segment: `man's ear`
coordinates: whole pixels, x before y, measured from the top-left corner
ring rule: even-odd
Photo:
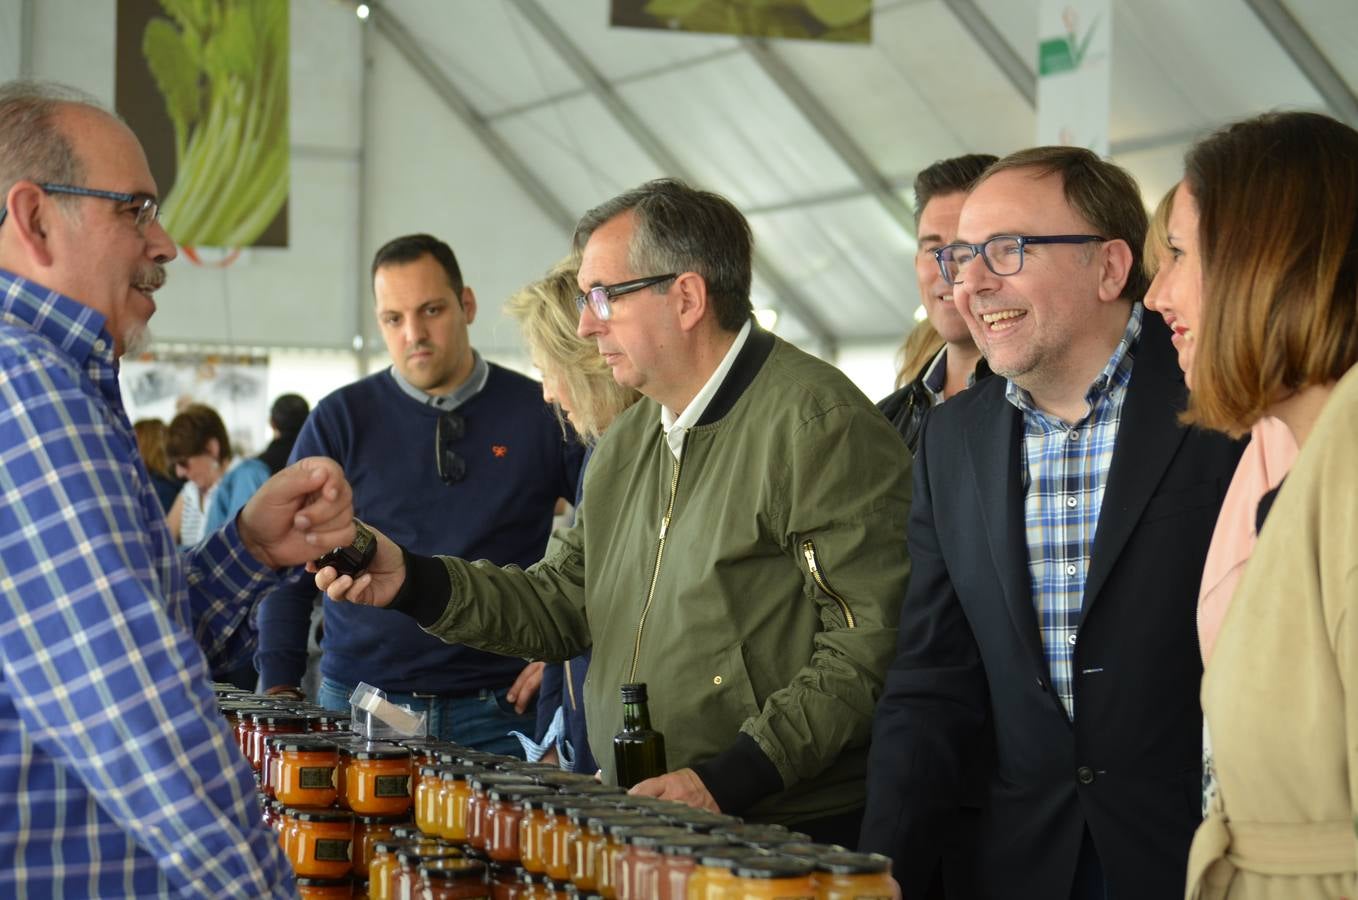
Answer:
[[[12,231],[10,236],[18,242],[29,259],[39,267],[49,267],[53,261],[52,251],[47,235],[48,217],[60,214],[53,204],[45,203],[45,193],[33,181],[21,180],[13,185],[5,199],[7,214],[2,226],[5,231]]]
[[[686,272],[677,276],[671,290],[673,301],[678,303],[677,310],[680,328],[685,331],[691,330],[701,322],[710,309],[710,301],[704,277],[695,272]]]
[[[464,286],[460,300],[460,304],[463,310],[468,326],[474,322],[477,309],[477,301],[474,292],[469,286]]]
[[[1133,262],[1133,256],[1130,248],[1125,240],[1115,239],[1102,244],[1102,249],[1099,278],[1099,299],[1104,302],[1120,299],[1129,279]]]

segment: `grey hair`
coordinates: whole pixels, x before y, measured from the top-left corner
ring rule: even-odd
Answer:
[[[57,113],[63,105],[83,105],[109,114],[97,99],[82,91],[57,83],[34,81],[11,81],[0,85],[0,205],[17,181],[26,179],[38,182],[78,184],[84,179],[84,167],[69,139],[57,125]]]
[[[574,235],[575,250],[581,253],[593,232],[607,222],[629,211],[635,216],[635,225],[628,251],[628,266],[640,277],[671,273],[695,272],[704,278],[721,329],[737,332],[753,314],[750,297],[753,239],[747,220],[731,202],[720,195],[694,188],[679,179],[661,179],[648,182],[589,210],[579,222]],[[669,288],[670,282],[664,282],[651,289],[659,293]]]

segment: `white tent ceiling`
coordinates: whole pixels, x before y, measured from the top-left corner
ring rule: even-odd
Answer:
[[[727,195],[750,215],[759,250],[755,304],[780,310],[779,332],[818,351],[900,339],[918,304],[912,271],[911,182],[916,172],[936,159],[968,152],[1008,152],[1033,142],[1038,2],[1029,0],[876,0],[872,44],[849,46],[609,28],[609,0],[389,0],[375,3],[365,24],[347,0],[292,0],[293,245],[287,250],[255,250],[228,271],[181,268],[171,285],[182,301],[168,303],[155,323],[160,336],[183,341],[348,347],[357,333],[373,341],[365,262],[378,245],[398,233],[428,229],[452,242],[483,305],[472,337],[487,352],[517,353],[517,333],[497,312],[504,298],[564,254],[572,223],[585,209],[648,178],[675,173]],[[1274,108],[1316,108],[1358,125],[1358,1],[1350,0],[1114,0],[1111,156],[1138,177],[1149,205],[1178,178],[1182,153],[1194,138],[1231,119]],[[112,97],[111,0],[0,0],[0,78],[31,71]]]

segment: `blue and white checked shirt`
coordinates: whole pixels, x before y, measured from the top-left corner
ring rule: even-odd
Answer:
[[[1029,393],[1009,381],[1005,397],[1022,412],[1024,427],[1023,455],[1024,513],[1032,594],[1051,682],[1073,722],[1075,716],[1072,665],[1093,543],[1133,363],[1132,349],[1140,335],[1143,307],[1135,303],[1120,343],[1085,395],[1087,413],[1081,420],[1070,425],[1035,408]]]
[[[262,826],[251,773],[217,710],[206,658],[224,667],[248,657],[255,641],[246,619],[256,593],[277,580],[245,553],[234,522],[182,558],[177,553],[141,460],[120,395],[111,341],[98,312],[0,269],[0,897],[293,897],[291,870],[272,832]]]

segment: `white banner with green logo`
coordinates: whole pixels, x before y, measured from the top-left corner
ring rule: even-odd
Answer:
[[[1109,119],[1110,115],[1112,0],[1042,0],[1039,27],[1037,103],[1038,121],[1036,141],[1039,145],[1059,144],[1085,147],[1103,156],[1109,153]]]

